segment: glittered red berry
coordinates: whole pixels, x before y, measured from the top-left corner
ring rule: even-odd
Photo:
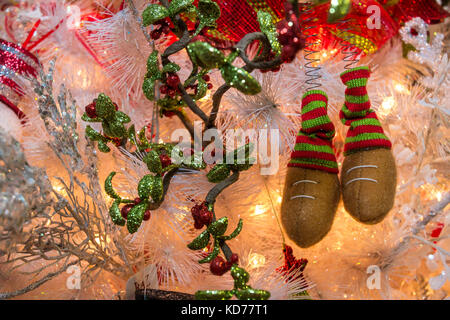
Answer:
[[[118,111],[119,107],[118,107],[117,103],[113,102],[114,106],[115,106],[115,110]]]
[[[209,225],[212,221],[212,212],[206,210],[202,210],[199,215],[198,220],[205,225]]]
[[[134,200],[134,204],[139,204],[141,201],[142,200],[138,197],[137,196]]]
[[[229,262],[232,264],[238,263],[239,259],[238,255],[235,253],[233,253],[230,258]]]
[[[163,113],[163,115],[170,118],[174,116],[175,114],[175,112],[171,111],[164,110]]]
[[[166,154],[162,154],[159,156],[162,166],[162,168],[165,168],[172,164],[171,158],[167,155]]]
[[[169,87],[166,85],[164,85],[160,87],[160,90],[161,94],[167,94],[169,90]]]
[[[167,35],[167,34],[171,32],[171,30],[168,24],[166,25],[165,25],[161,28],[163,33]]]
[[[85,111],[88,116],[88,117],[92,118],[96,118],[97,116],[96,112],[95,103],[93,103],[89,104],[89,105],[85,107]]]
[[[204,224],[200,223],[199,221],[195,221],[194,224],[194,228],[197,229],[202,229]]]
[[[211,273],[215,275],[220,276],[222,275],[228,271],[228,267],[226,262],[222,257],[218,256],[211,261],[210,265],[210,269]]]
[[[122,206],[121,213],[122,217],[125,219],[127,219],[128,214],[130,210],[134,207],[134,204],[128,204],[123,207]]]
[[[175,96],[177,91],[175,89],[171,88],[168,90],[168,91],[167,95],[172,98]]]
[[[144,214],[143,220],[146,221],[148,221],[149,220],[151,216],[151,212],[150,210],[146,210]]]
[[[180,79],[177,74],[173,73],[168,73],[166,81],[167,85],[173,88],[177,88],[178,84],[180,83]]]
[[[162,34],[161,28],[157,28],[159,29],[153,29],[155,30],[151,31],[150,36],[153,40],[158,40],[161,36],[161,32]]]
[[[202,78],[204,81],[209,82],[210,80],[210,76],[208,75],[203,75]]]
[[[208,82],[207,87],[210,91],[213,87],[214,86],[210,83],[209,84]]]
[[[295,58],[297,51],[295,47],[291,45],[286,45],[282,47],[281,59],[285,62],[290,62]]]

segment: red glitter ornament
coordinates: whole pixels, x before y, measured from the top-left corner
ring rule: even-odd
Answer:
[[[151,212],[150,210],[146,210],[144,214],[143,220],[146,221],[148,221],[149,220],[151,216]]]
[[[162,168],[165,168],[172,164],[171,158],[166,154],[162,154],[159,156],[162,166]]]
[[[88,117],[92,118],[96,118],[97,116],[96,111],[96,107],[94,102],[85,107],[85,111],[88,116]]]
[[[194,219],[194,226],[196,229],[200,229],[205,225],[209,225],[212,221],[213,215],[211,211],[210,212],[207,206],[205,201],[203,203],[195,205],[195,206],[191,208],[191,213]]]
[[[167,80],[166,81],[167,85],[175,89],[176,87],[177,89],[179,82],[180,84],[180,79],[177,74],[173,73],[169,73],[167,76]]]

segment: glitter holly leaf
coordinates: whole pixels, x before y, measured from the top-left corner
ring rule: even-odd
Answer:
[[[197,291],[195,294],[195,298],[198,300],[228,300],[232,298],[234,294],[234,290],[206,290],[204,291]]]
[[[148,206],[148,202],[144,200],[137,204],[131,208],[128,214],[127,219],[127,228],[129,232],[131,234],[136,232],[139,228],[142,223],[144,217],[145,211],[146,211]]]
[[[162,172],[162,165],[159,154],[154,150],[151,150],[144,156],[143,161],[147,166],[150,172],[152,172],[157,174],[161,174]]]
[[[123,218],[120,211],[119,206],[120,202],[121,203],[120,199],[116,199],[111,206],[109,210],[110,217],[114,224],[121,226],[124,226],[126,222]]]
[[[226,217],[222,217],[216,221],[212,222],[208,227],[207,229],[209,233],[215,237],[221,236],[225,233],[228,226],[228,218]]]
[[[240,219],[236,228],[230,235],[226,236],[222,235],[217,238],[220,240],[230,240],[238,236],[242,230],[243,225],[243,221],[244,220]]]
[[[199,24],[196,31],[194,35],[195,36],[199,34],[203,28],[208,27],[216,27],[216,20],[220,17],[221,13],[219,5],[215,2],[210,0],[199,0],[198,7],[198,12]]]
[[[115,191],[112,185],[112,180],[113,178],[116,174],[116,172],[111,172],[105,180],[104,187],[105,191],[107,194],[109,196],[114,199],[118,200],[122,199],[121,198]]]
[[[194,1],[192,0],[172,0],[169,5],[169,10],[168,8],[169,14],[172,17],[182,12],[187,11],[192,7]]]
[[[206,175],[209,182],[216,183],[220,182],[224,180],[228,177],[230,176],[231,172],[229,165],[225,164],[216,164]]]
[[[197,262],[201,264],[210,262],[219,255],[220,251],[220,246],[217,240],[215,238],[214,242],[214,246],[212,251],[208,256],[203,259],[202,259]]]
[[[272,16],[268,13],[264,11],[260,10],[257,14],[257,19],[261,30],[267,37],[271,46],[272,50],[277,56],[281,54],[281,45],[278,40],[278,35],[275,24],[273,23]]]
[[[152,102],[155,98],[155,85],[156,81],[162,79],[162,73],[159,68],[158,51],[153,51],[149,56],[147,60],[147,72],[143,82],[142,89],[146,97]],[[175,68],[173,65],[168,68]]]
[[[191,60],[194,66],[198,66],[204,69],[212,69],[220,67],[226,63],[226,59],[224,54],[219,50],[213,47],[213,46],[206,42],[197,41],[189,44],[186,49]]]
[[[258,94],[262,90],[260,85],[258,81],[245,70],[243,68],[239,68],[230,64],[225,64],[220,68],[222,77],[228,85],[237,89],[243,93],[247,95],[253,95]]]
[[[148,26],[152,24],[169,16],[169,10],[164,7],[164,6],[156,4],[150,4],[150,5],[146,7],[142,14],[142,18],[143,24],[144,26]]]
[[[169,63],[165,65],[162,70],[162,73],[174,73],[178,72],[181,69],[180,66],[175,63]]]
[[[187,245],[189,249],[194,250],[199,250],[204,248],[208,245],[210,238],[210,233],[207,231],[209,230],[205,230],[196,238],[190,243]]]
[[[138,183],[138,194],[141,199],[147,199],[151,197],[154,203],[158,202],[161,200],[163,193],[163,182],[161,176],[158,175],[154,176],[149,174],[144,176]]]
[[[106,138],[98,132],[88,125],[85,130],[85,135],[92,141],[97,141],[98,143],[98,149],[102,152],[106,153],[110,151],[110,149],[107,145],[107,144],[110,140]]]

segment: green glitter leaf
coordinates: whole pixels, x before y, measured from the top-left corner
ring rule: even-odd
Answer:
[[[218,68],[222,66],[226,61],[225,57],[221,51],[215,48],[208,43],[199,41],[190,43],[187,47],[188,54],[194,65],[197,65],[205,69],[209,69]]]
[[[187,10],[190,6],[191,7],[194,1],[192,0],[173,0],[170,2],[169,9],[169,13],[171,16],[175,16],[175,15]]]
[[[102,119],[98,118],[99,117],[94,118],[90,118],[86,113],[84,113],[81,118],[83,121],[88,122],[102,122]]]
[[[216,183],[220,182],[224,180],[229,176],[231,172],[230,167],[226,164],[217,164],[208,172],[207,177],[208,181],[213,182],[211,183]]]
[[[156,81],[151,78],[145,78],[142,87],[142,89],[145,95],[148,100],[153,101],[155,98],[155,91],[154,93],[155,82]]]
[[[139,181],[138,186],[138,194],[141,199],[148,199],[150,195],[151,191],[151,190],[154,186],[155,182],[155,176],[149,174],[147,175],[146,175]]]
[[[159,69],[158,52],[159,51],[153,51],[149,56],[147,60],[147,77],[151,78],[159,74],[160,73]]]
[[[131,120],[128,115],[120,111],[116,111],[115,115],[117,120],[118,121],[122,123],[129,123]]]
[[[276,30],[276,28],[273,22],[272,17],[270,14],[264,11],[261,10],[257,12],[257,17],[261,31],[266,35],[268,39],[271,46],[272,50],[277,56],[281,54],[281,45],[278,40],[278,34]]]
[[[140,144],[139,146],[139,150],[144,150],[150,147],[150,144],[146,136],[145,130],[146,132],[146,127],[144,127],[139,131],[138,135]]]
[[[193,250],[198,250],[202,249],[207,246],[209,242],[210,236],[209,232],[206,230],[205,230],[196,238],[190,243],[186,246],[190,249]]]
[[[237,89],[243,93],[247,95],[254,95],[261,92],[261,87],[257,80],[252,77],[248,72],[241,68],[236,67],[230,64],[227,64],[223,66],[222,65],[221,70],[222,76],[226,83],[232,87]]]
[[[148,205],[148,201],[142,201],[142,202],[134,206],[129,212],[127,218],[127,228],[130,234],[131,233],[135,233],[138,229],[142,223],[144,215]]]
[[[108,147],[106,143],[102,141],[98,141],[98,149],[102,152],[107,153],[111,151],[112,150]]]
[[[174,63],[169,63],[163,67],[162,72],[165,73],[174,73],[179,71],[180,70],[180,66]]]
[[[104,185],[105,191],[111,198],[116,199],[121,199],[121,198],[114,190],[112,186],[112,180],[113,178],[116,174],[116,172],[111,172],[106,179]]]
[[[124,226],[126,222],[123,218],[120,211],[119,207],[120,201],[121,203],[120,199],[116,199],[111,206],[109,210],[109,213],[112,220],[114,224],[121,226]]]
[[[236,290],[235,294],[238,299],[241,300],[266,300],[270,298],[270,294],[268,291],[264,290],[250,288],[246,288],[241,290]]]
[[[149,150],[151,151],[144,156],[143,161],[147,166],[150,171],[154,173],[159,173],[158,174],[162,172],[162,164],[159,155],[156,151],[152,150]]]
[[[207,231],[216,237],[221,236],[226,232],[228,225],[228,219],[227,217],[223,217],[213,222],[208,226]]]
[[[230,235],[226,236],[219,236],[219,239],[222,240],[230,240],[234,238],[239,235],[242,230],[243,225],[243,221],[244,220],[240,219],[236,228]]]
[[[169,12],[164,6],[156,4],[151,4],[143,11],[142,15],[143,25],[146,26],[150,26],[148,25],[153,24],[156,22],[169,16]]]
[[[114,103],[113,102],[108,96],[102,93],[98,96],[95,106],[96,112],[96,113],[100,119],[101,118],[105,120],[113,120],[114,117],[116,112]]]
[[[204,79],[200,78],[198,80],[197,90],[197,94],[194,96],[194,100],[198,100],[202,98],[206,95],[208,89],[208,85]]]
[[[204,27],[216,27],[216,20],[220,17],[221,13],[219,5],[215,2],[210,0],[199,0],[198,7],[198,15],[200,21],[194,36],[200,33]]]
[[[214,242],[214,247],[212,252],[205,258],[198,261],[201,264],[206,263],[211,261],[216,257],[217,257],[220,252],[220,247],[216,239]]]

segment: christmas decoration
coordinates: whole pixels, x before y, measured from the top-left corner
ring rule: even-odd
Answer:
[[[396,183],[396,170],[395,161],[390,150],[392,144],[384,133],[376,114],[371,108],[370,100],[367,94],[366,85],[370,74],[368,67],[358,67],[346,71],[341,74],[342,81],[347,87],[345,94],[345,102],[341,110],[340,115],[342,122],[349,127],[346,138],[344,151],[345,159],[343,165],[341,178],[343,199],[346,210],[358,221],[369,224],[379,223],[392,208],[395,197]]]
[[[0,299],[188,299],[344,299],[448,300],[449,286],[448,208],[450,197],[448,190],[449,80],[447,13],[432,1],[299,1],[143,0],[19,0],[0,7],[0,38],[32,53],[41,65],[33,76],[15,77],[24,93],[15,106],[27,116],[24,126],[7,106],[0,113],[7,130],[0,132]],[[4,54],[3,58],[22,64],[17,55]],[[10,119],[16,120],[20,132],[14,130]]]
[[[327,234],[331,227],[340,197],[340,189],[337,163],[331,143],[335,133],[334,127],[327,114],[327,95],[321,90],[311,90],[304,94],[302,100],[302,127],[298,133],[296,143],[288,166],[281,210],[281,220],[288,236],[300,247],[308,247],[318,242]]]

